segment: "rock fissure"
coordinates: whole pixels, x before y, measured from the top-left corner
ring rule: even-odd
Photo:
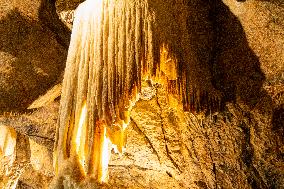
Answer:
[[[162,163],[161,160],[161,158],[153,144],[147,135],[147,134],[144,133],[133,119],[132,117],[131,120],[134,124],[134,126],[138,131],[139,133],[143,135],[145,139],[150,146],[153,151],[153,152],[157,157],[160,163]]]
[[[159,108],[159,112],[158,114],[160,118],[160,122],[163,135],[164,145],[165,143],[166,154],[169,159],[176,169],[181,173],[182,173],[182,169],[179,166],[175,161],[172,156],[167,143],[168,143],[167,140],[165,128],[163,122],[164,118],[163,117],[163,109],[159,101],[159,97],[156,97],[156,102]],[[157,94],[159,94],[159,90],[158,87],[156,88]]]

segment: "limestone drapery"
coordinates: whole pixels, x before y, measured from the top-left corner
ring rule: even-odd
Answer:
[[[121,152],[124,145],[124,130],[130,120],[129,112],[139,97],[142,80],[150,80],[163,84],[167,87],[168,93],[180,99],[185,110],[197,111],[217,106],[220,100],[218,94],[210,84],[210,72],[207,65],[200,65],[190,46],[190,41],[186,20],[189,15],[186,3],[181,0],[174,2],[157,0],[153,1],[147,0],[87,0],[78,7],[76,11],[68,54],[62,90],[61,101],[55,148],[55,168],[60,169],[59,163],[71,157],[75,157],[81,165],[83,174],[92,176],[101,182],[104,173],[102,173],[103,157],[105,142],[108,138],[117,148]]]

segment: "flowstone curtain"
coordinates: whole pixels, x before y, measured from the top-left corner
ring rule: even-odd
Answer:
[[[149,80],[153,82],[162,84],[166,87],[169,94],[179,99],[185,111],[198,111],[218,106],[219,96],[211,85],[211,78],[208,65],[200,65],[192,48],[186,19],[190,16],[187,3],[181,0],[176,1],[168,0],[164,1],[160,0],[87,0],[76,9],[62,90],[59,119],[55,147],[55,169],[59,172],[61,163],[69,159],[75,159],[80,166],[84,176],[91,176],[102,182],[106,179],[107,159],[108,148],[111,143],[121,152],[124,146],[124,131],[130,120],[130,110],[138,99],[142,80]]]

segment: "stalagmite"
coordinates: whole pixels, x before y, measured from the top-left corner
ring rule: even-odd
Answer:
[[[6,126],[2,125],[0,125],[0,175],[1,181],[0,186],[1,188],[14,189],[16,188],[18,180],[20,175],[16,175],[14,172],[15,176],[15,177],[13,181],[12,181],[8,179],[11,173],[9,172],[12,172],[8,169],[12,166],[16,159],[16,148],[17,134],[15,130]]]
[[[99,182],[106,182],[109,147],[111,142],[121,153],[124,147],[124,131],[130,120],[130,111],[139,97],[142,79],[164,84],[170,94],[181,100],[185,110],[196,111],[213,107],[219,100],[219,96],[210,84],[210,73],[208,67],[199,64],[190,48],[190,41],[186,23],[186,19],[189,15],[186,2],[179,0],[174,4],[169,0],[164,1],[160,0],[87,0],[79,6],[75,12],[75,16],[63,83],[57,132],[54,156],[55,169],[57,173],[60,172],[62,162],[72,159],[76,159],[79,165],[83,176],[94,178]]]
[[[1,125],[0,128],[0,156],[9,156],[13,155],[15,149],[16,143],[16,139],[17,135],[15,130],[11,128]]]

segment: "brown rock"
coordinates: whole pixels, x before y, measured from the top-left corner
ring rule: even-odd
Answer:
[[[21,110],[29,104],[42,93],[46,91],[55,81],[64,68],[66,55],[66,48],[58,42],[59,36],[61,34],[60,30],[56,34],[52,29],[57,27],[47,27],[47,18],[44,23],[41,20],[44,15],[48,15],[49,12],[48,7],[44,1],[35,0],[29,1],[14,1],[1,1],[0,28],[0,98],[0,112],[9,111],[15,109]],[[55,17],[50,13],[50,18]],[[58,23],[54,22],[54,26],[58,25]],[[41,6],[46,6],[46,10]]]

